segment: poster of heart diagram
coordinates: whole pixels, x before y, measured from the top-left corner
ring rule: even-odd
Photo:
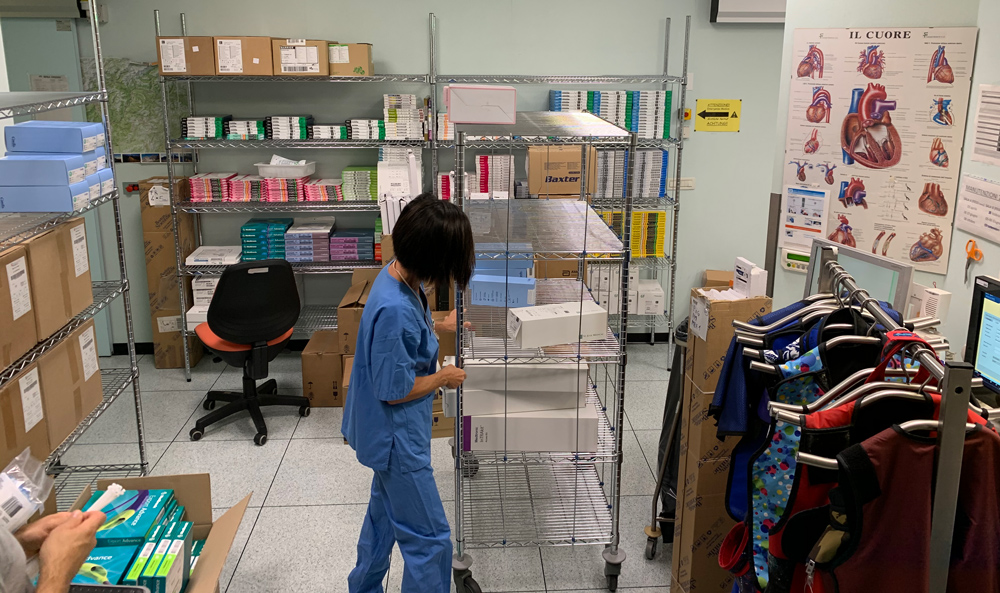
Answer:
[[[784,171],[781,245],[807,251],[813,238],[819,236],[913,265],[917,270],[946,274],[977,37],[977,28],[874,28],[870,29],[797,29],[794,34]]]

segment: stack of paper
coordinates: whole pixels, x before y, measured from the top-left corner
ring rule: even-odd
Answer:
[[[295,223],[285,234],[285,247],[286,259],[290,262],[317,262],[330,260],[329,246],[330,236],[335,226],[334,219],[304,223]]]
[[[262,184],[263,178],[257,175],[238,175],[228,180],[229,189],[228,194],[224,201],[233,202],[256,202],[262,200],[263,191]]]
[[[662,197],[666,195],[666,188],[668,169],[668,151],[664,149],[653,149],[651,150],[638,150],[632,168],[633,195],[640,197]]]
[[[181,132],[184,139],[194,140],[195,139],[220,139],[225,138],[226,132],[226,123],[232,119],[232,115],[219,115],[215,116],[192,116],[181,118]]]
[[[322,139],[345,140],[349,139],[347,128],[345,125],[310,125],[308,131],[310,139]]]
[[[191,197],[191,202],[206,202],[229,201],[229,193],[230,187],[229,180],[236,177],[237,173],[229,172],[222,172],[218,173],[209,173],[195,174],[189,178]]]
[[[334,231],[330,237],[329,247],[331,260],[375,260],[375,239],[373,231],[355,231]]]
[[[304,201],[343,201],[342,179],[314,179],[307,182],[304,187]]]
[[[599,150],[597,154],[597,167],[595,196],[602,198],[625,198],[625,177],[628,167],[626,150]]]
[[[266,139],[265,119],[253,119],[251,120],[232,120],[227,122],[225,128],[225,138],[231,140],[261,140]]]
[[[295,202],[304,200],[304,186],[309,180],[308,176],[299,178],[264,178],[262,183],[263,191],[263,201],[270,202]]]
[[[256,261],[270,259],[285,259],[285,233],[293,223],[292,218],[252,218],[241,227],[241,237],[243,261]]]
[[[382,140],[386,139],[386,129],[384,120],[370,119],[351,119],[347,122],[349,138],[357,140]]]
[[[413,139],[420,140],[424,138],[423,124],[424,120],[424,114],[421,108],[421,104],[413,94],[385,94],[384,100],[385,139]]]
[[[514,192],[514,156],[509,154],[481,154],[476,156],[477,162],[478,186],[472,186],[472,192],[486,193],[493,197],[501,197],[495,192],[505,192],[508,199]]]
[[[309,127],[313,122],[312,116],[304,115],[306,116],[270,116],[265,119],[265,130],[269,139],[307,139],[309,136]]]
[[[363,166],[345,167],[342,173],[342,187],[344,200],[376,200],[378,195],[378,180],[377,167]]]
[[[241,259],[241,246],[201,246],[191,253],[185,260],[185,265],[191,266],[204,265],[228,265],[239,263]]]
[[[437,140],[442,141],[455,141],[455,131],[454,126],[450,121],[447,112],[437,114]]]

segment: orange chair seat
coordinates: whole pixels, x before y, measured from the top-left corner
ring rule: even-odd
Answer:
[[[241,344],[228,341],[217,336],[209,327],[208,323],[204,322],[196,326],[196,333],[206,347],[213,351],[232,352],[249,351],[253,346],[249,344]],[[280,336],[267,342],[267,346],[273,346],[289,339],[293,332],[293,328],[291,328]]]

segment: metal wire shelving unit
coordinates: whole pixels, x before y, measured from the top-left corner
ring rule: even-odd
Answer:
[[[0,213],[0,250],[22,243],[49,230],[66,221],[108,204],[112,205],[119,271],[117,279],[97,280],[92,283],[93,303],[52,335],[46,337],[10,366],[0,371],[0,388],[4,387],[37,360],[65,340],[77,329],[119,299],[123,301],[129,363],[127,368],[101,368],[103,399],[45,460],[46,471],[56,479],[55,493],[58,508],[67,509],[79,493],[101,477],[145,476],[149,468],[146,455],[134,331],[134,321],[132,317],[119,192],[116,178],[113,190],[94,199],[85,207],[70,213]],[[86,430],[131,386],[137,425],[138,462],[109,466],[81,465],[73,466],[64,464],[61,459]],[[113,155],[111,130],[99,27],[95,11],[88,11],[97,72],[97,90],[81,92],[0,92],[0,119],[34,115],[61,108],[97,103],[106,132],[105,149],[107,155]],[[108,158],[108,166],[114,170],[113,160]]]

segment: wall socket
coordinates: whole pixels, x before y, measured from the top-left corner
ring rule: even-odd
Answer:
[[[681,190],[695,190],[695,178],[691,177],[685,178],[680,178],[681,184]],[[672,189],[675,183],[675,178],[668,178],[666,186],[668,189],[668,191]]]

